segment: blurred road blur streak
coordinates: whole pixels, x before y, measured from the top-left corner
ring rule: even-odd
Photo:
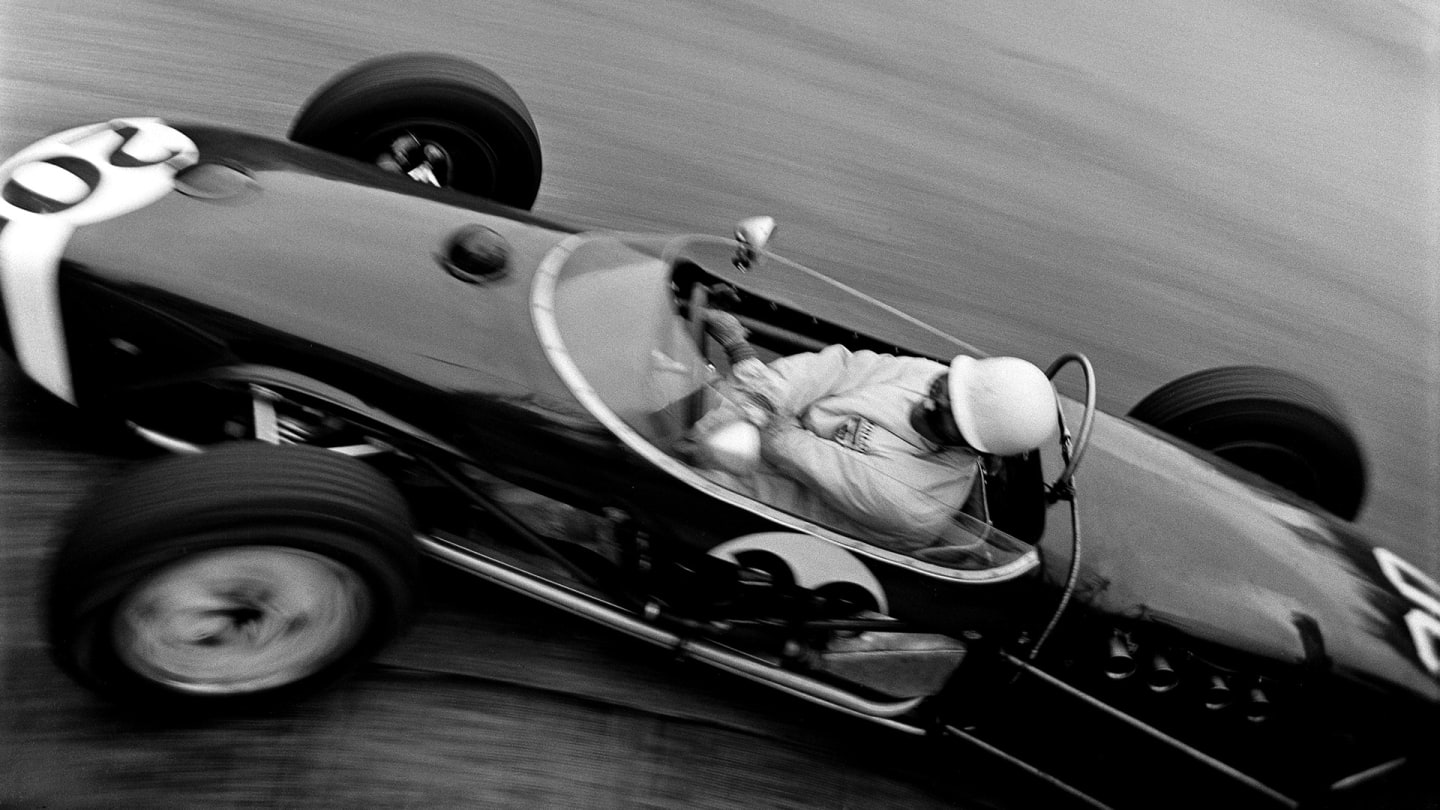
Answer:
[[[1324,381],[1347,407],[1371,456],[1371,497],[1361,522],[1434,574],[1440,570],[1440,6],[1423,0],[1282,4],[1245,0],[996,4],[955,0],[582,3],[562,0],[296,2],[252,0],[190,4],[157,0],[5,0],[0,6],[0,154],[72,124],[134,113],[216,121],[282,137],[299,102],[333,72],[374,54],[419,48],[469,56],[500,72],[524,95],[542,134],[547,174],[536,210],[593,225],[724,233],[742,216],[771,213],[782,223],[776,248],[949,327],[983,348],[1046,362],[1067,349],[1087,352],[1098,369],[1102,408],[1123,411],[1156,386],[1202,366],[1255,363],[1278,366]],[[142,804],[352,803],[369,784],[382,804],[534,803],[480,779],[491,742],[519,735],[536,760],[506,760],[507,768],[556,771],[546,804],[604,804],[606,795],[664,806],[919,804],[940,798],[888,763],[872,769],[840,755],[873,738],[873,731],[800,750],[712,734],[700,752],[690,729],[612,721],[606,711],[569,707],[558,713],[641,756],[632,778],[564,776],[573,748],[546,762],[544,740],[565,738],[565,722],[512,712],[476,720],[467,689],[423,689],[375,704],[374,694],[411,691],[379,676],[290,717],[263,718],[211,732],[144,733],[95,705],[51,670],[39,646],[35,575],[46,540],[75,491],[107,470],[9,367],[0,390],[0,624],[5,700],[0,804],[67,806],[123,796]],[[428,629],[402,651],[406,666],[440,655],[468,667],[492,645],[523,657],[525,626],[483,629],[459,610],[462,632]],[[626,690],[653,689],[669,702],[668,670],[625,665],[633,651],[564,624]],[[797,787],[769,777],[737,778],[756,757],[753,748],[816,778]],[[532,672],[565,673],[580,660],[555,643]],[[713,757],[719,764],[686,783],[683,770]],[[449,782],[424,770],[433,761],[464,775]],[[657,740],[683,751],[669,774]],[[792,739],[796,726],[780,719],[765,733]]]

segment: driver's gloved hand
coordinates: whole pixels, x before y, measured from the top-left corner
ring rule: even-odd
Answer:
[[[758,357],[758,353],[747,341],[748,332],[733,314],[721,310],[705,309],[704,320],[706,331],[725,351],[732,365]]]

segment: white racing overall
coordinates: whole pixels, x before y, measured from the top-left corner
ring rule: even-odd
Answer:
[[[977,471],[977,455],[965,449],[935,445],[918,434],[910,423],[911,410],[926,397],[931,382],[948,367],[928,359],[877,354],[833,345],[819,352],[782,357],[767,365],[752,359],[736,364],[729,379],[719,386],[722,402],[698,422],[692,435],[700,437],[742,418],[762,427],[761,456],[765,463],[748,476],[707,469],[706,474],[724,485],[782,509],[881,546],[905,552],[931,544],[966,501]]]

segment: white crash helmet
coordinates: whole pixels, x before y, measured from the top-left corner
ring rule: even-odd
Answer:
[[[1027,361],[1014,357],[975,358],[962,355],[954,358],[949,367],[948,390],[953,416],[962,436],[975,450],[994,455],[1012,455],[1036,449],[1058,431],[1058,406],[1054,388],[1043,371]]]

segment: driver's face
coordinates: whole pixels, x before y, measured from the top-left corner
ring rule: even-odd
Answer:
[[[932,381],[926,397],[917,403],[911,417],[912,425],[925,437],[939,444],[970,449],[954,419],[948,389],[948,373],[942,373]]]

